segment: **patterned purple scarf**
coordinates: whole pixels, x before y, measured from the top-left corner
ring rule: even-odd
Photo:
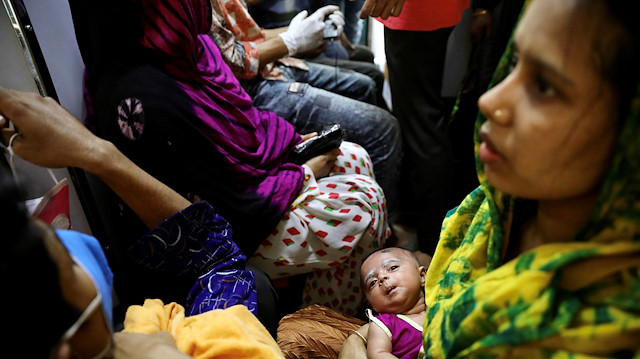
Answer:
[[[290,149],[301,140],[292,125],[273,113],[260,111],[255,108],[250,97],[241,86],[224,60],[218,48],[206,34],[211,26],[211,9],[209,0],[132,0],[142,7],[143,36],[140,41],[143,46],[159,54],[165,69],[182,87],[195,104],[194,112],[202,121],[201,131],[209,138],[217,149],[226,159],[226,172],[241,191],[255,191],[282,210],[287,209],[301,190],[304,173],[302,167],[286,162]]]

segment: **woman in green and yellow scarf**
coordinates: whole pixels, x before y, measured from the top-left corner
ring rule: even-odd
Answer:
[[[527,8],[495,76],[496,85],[479,99],[480,116],[476,125],[475,143],[478,175],[481,185],[446,217],[439,244],[428,272],[425,290],[428,309],[423,333],[426,358],[546,358],[639,357],[640,350],[640,114],[638,22],[634,1],[607,0],[534,0]]]

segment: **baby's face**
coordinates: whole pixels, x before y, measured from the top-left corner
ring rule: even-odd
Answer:
[[[411,254],[396,248],[374,253],[365,260],[361,267],[361,275],[365,297],[372,308],[378,313],[402,313],[412,308],[422,297],[422,289],[426,275],[426,269],[420,265]]]

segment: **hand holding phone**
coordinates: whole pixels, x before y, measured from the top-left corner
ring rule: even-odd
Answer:
[[[292,151],[289,158],[290,161],[299,165],[303,164],[312,158],[323,154],[331,150],[339,147],[343,140],[346,134],[339,124],[335,124],[324,130],[317,136],[311,138],[297,145]]]
[[[324,22],[326,26],[324,29],[323,34],[323,38],[326,39],[335,39],[339,36],[339,31],[337,25],[330,19],[326,19]]]

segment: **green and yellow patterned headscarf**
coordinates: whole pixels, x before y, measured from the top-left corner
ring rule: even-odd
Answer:
[[[426,358],[503,358],[507,357],[540,358],[640,357],[640,86],[629,115],[624,122],[614,159],[595,208],[588,223],[570,243],[546,244],[524,253],[508,263],[503,263],[501,254],[506,241],[505,234],[511,225],[515,199],[492,188],[485,177],[482,162],[476,161],[480,185],[444,221],[440,242],[428,271],[425,292],[428,309],[423,335]],[[493,83],[497,83],[508,74],[509,49],[498,66]],[[476,154],[480,141],[478,130],[485,119],[480,114],[476,126]]]

